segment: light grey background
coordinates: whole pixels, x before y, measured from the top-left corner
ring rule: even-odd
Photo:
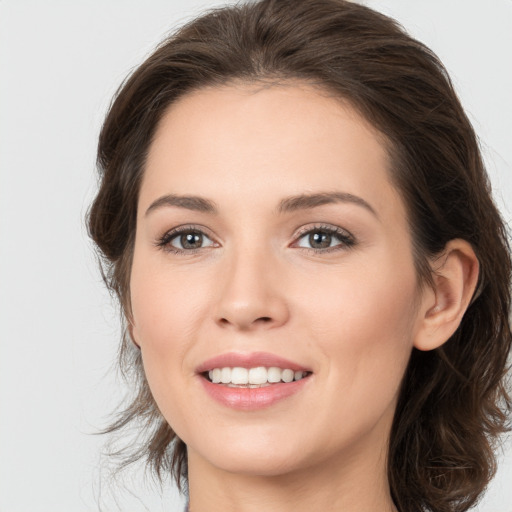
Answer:
[[[141,473],[134,473],[126,488],[110,491],[98,468],[103,439],[90,434],[99,428],[123,391],[112,370],[119,337],[118,314],[102,284],[82,220],[95,190],[94,162],[97,133],[111,97],[125,75],[145,57],[167,32],[205,8],[224,3],[204,0],[74,0],[0,0],[0,512],[69,512],[96,511],[101,503],[103,511],[181,511],[181,501],[175,490],[165,490],[163,499],[142,485]],[[368,5],[396,17],[410,32],[433,48],[446,64],[482,142],[496,197],[508,222],[512,217],[512,67],[512,0],[366,0]],[[512,447],[509,441],[497,475],[478,512],[512,512]]]

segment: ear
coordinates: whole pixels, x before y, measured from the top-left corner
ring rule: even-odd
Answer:
[[[419,320],[420,324],[415,336],[414,345],[417,349],[425,351],[432,350],[442,345],[455,333],[472,298],[477,284],[479,272],[479,265],[478,260],[471,246],[466,240],[454,239],[449,242],[440,256],[436,257],[431,263],[434,284],[432,289],[425,290],[423,297]]]

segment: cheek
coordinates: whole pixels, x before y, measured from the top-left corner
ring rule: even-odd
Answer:
[[[329,370],[328,379],[341,391],[348,391],[345,396],[353,398],[354,403],[373,403],[376,399],[388,404],[397,392],[412,349],[416,318],[416,280],[413,266],[409,265],[396,268],[391,260],[388,264],[362,266],[360,273],[354,267],[348,272],[340,272],[315,281],[309,288],[308,299],[302,301],[301,306],[305,320],[304,327],[322,352]]]
[[[190,342],[197,338],[197,324],[194,320],[200,315],[200,305],[197,301],[198,290],[187,281],[186,277],[178,272],[169,272],[150,260],[144,260],[135,253],[131,278],[131,297],[133,317],[133,332],[136,342],[140,345],[145,374],[152,393],[165,418],[176,417],[176,412],[172,408],[179,404],[179,399],[182,395],[179,390],[184,371],[184,364]],[[168,399],[174,397],[173,401]]]
[[[182,439],[187,439],[186,433],[190,430],[189,419],[202,415],[188,395],[189,391],[184,385],[193,374],[190,367],[186,363],[190,348],[198,341],[200,328],[198,319],[205,315],[204,306],[207,289],[196,284],[192,287],[188,276],[177,270],[170,272],[160,266],[144,263],[135,257],[132,269],[131,285],[134,338],[141,347],[144,370],[151,392],[162,414]]]
[[[146,264],[139,264],[139,259],[135,256],[132,270],[131,281],[131,297],[134,326],[134,333],[140,345],[162,357],[167,357],[170,351],[180,351],[180,342],[193,339],[198,328],[198,320],[202,315],[208,293],[204,285],[204,279],[195,279],[191,282],[189,273],[175,269],[171,271],[154,264],[150,261]]]
[[[385,261],[367,263],[363,261],[359,264],[343,267],[335,271],[314,275],[307,283],[307,288],[297,294],[301,299],[301,308],[315,329],[337,337],[342,341],[348,338],[345,334],[351,333],[350,339],[358,338],[360,334],[377,330],[383,334],[411,330],[415,317],[415,300],[417,286],[413,264],[395,264],[394,260]],[[373,341],[368,339],[368,344]]]

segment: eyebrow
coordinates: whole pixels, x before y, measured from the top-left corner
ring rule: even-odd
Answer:
[[[351,203],[364,208],[378,218],[378,214],[370,204],[361,197],[345,192],[320,192],[322,193],[302,194],[284,199],[279,203],[278,212],[283,213],[291,212],[304,209],[310,209],[327,204],[340,203]]]
[[[183,208],[194,211],[216,214],[218,211],[214,202],[204,198],[196,196],[181,196],[173,194],[168,194],[156,199],[148,208],[145,213],[146,217],[151,212],[159,208],[167,206],[171,206]]]
[[[326,204],[343,203],[351,203],[363,207],[378,218],[377,214],[373,207],[361,197],[345,192],[319,192],[321,193],[303,194],[289,197],[280,201],[277,210],[278,213],[289,213],[299,210],[312,209]],[[150,212],[163,207],[177,207],[200,212],[213,214],[217,214],[218,210],[216,205],[213,201],[197,196],[167,194],[156,199],[148,208],[145,213],[146,217]]]

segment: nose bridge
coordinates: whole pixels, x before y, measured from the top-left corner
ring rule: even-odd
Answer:
[[[225,261],[223,281],[218,302],[217,321],[224,325],[228,325],[244,330],[264,327],[273,327],[283,324],[288,319],[288,310],[284,292],[279,285],[278,279],[279,271],[279,260],[267,244],[255,244],[254,241],[245,243],[241,242],[231,249]]]

